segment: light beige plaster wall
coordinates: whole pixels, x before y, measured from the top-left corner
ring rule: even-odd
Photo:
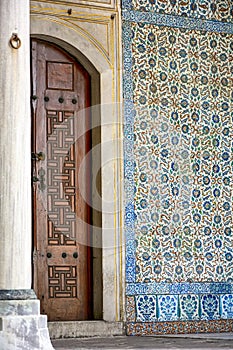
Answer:
[[[101,172],[101,184],[93,194],[97,208],[101,213],[100,219],[96,213],[96,222],[100,221],[93,229],[96,252],[98,256],[98,248],[102,247],[102,251],[103,311],[103,319],[107,321],[118,321],[123,320],[124,293],[123,288],[124,254],[122,228],[122,203],[123,199],[122,178],[123,161],[122,154],[121,69],[121,36],[120,9],[119,4],[115,0],[75,1],[43,1],[37,1],[31,0],[31,35],[38,38],[42,38],[55,43],[69,52],[78,59],[89,72],[92,80],[92,99],[94,120],[93,118],[93,126],[100,126],[95,130],[97,142],[93,146],[94,160],[93,185]],[[97,278],[95,284],[102,283]],[[97,145],[99,136],[101,143]]]

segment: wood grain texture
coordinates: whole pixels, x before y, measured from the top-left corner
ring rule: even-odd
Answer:
[[[37,96],[33,103],[33,153],[43,152],[46,159],[39,161],[33,161],[33,175],[39,179],[34,185],[34,287],[41,302],[41,312],[47,314],[50,321],[61,320],[65,321],[90,319],[91,313],[91,260],[89,223],[90,217],[90,210],[84,199],[90,196],[90,163],[85,161],[80,169],[80,167],[90,147],[89,125],[90,121],[88,108],[90,104],[90,79],[88,73],[71,57],[56,47],[47,43],[33,40],[32,45],[33,95]],[[78,176],[81,171],[83,176]]]

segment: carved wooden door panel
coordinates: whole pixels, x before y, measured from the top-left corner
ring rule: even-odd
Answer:
[[[86,159],[90,141],[89,134],[89,120],[88,107],[90,103],[90,79],[88,73],[74,59],[57,47],[44,42],[32,40],[32,162],[34,221],[34,252],[33,256],[34,268],[34,288],[41,303],[41,312],[48,315],[49,321],[60,320],[82,320],[90,318],[90,307],[91,301],[90,282],[91,276],[90,265],[89,231],[88,227],[89,217],[89,209],[86,202],[90,194],[89,165]]]

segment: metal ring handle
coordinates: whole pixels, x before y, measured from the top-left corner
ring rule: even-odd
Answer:
[[[21,46],[21,41],[17,34],[18,33],[13,33],[10,39],[10,43],[11,47],[15,49],[19,49]]]

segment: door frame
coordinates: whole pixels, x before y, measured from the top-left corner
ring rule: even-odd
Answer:
[[[97,210],[93,214],[93,238],[95,245],[93,252],[94,257],[93,280],[93,307],[94,319],[102,319],[106,321],[124,321],[124,245],[122,219],[123,198],[122,173],[123,166],[122,155],[122,123],[119,69],[117,61],[114,68],[108,58],[103,55],[102,48],[98,47],[81,32],[74,30],[60,23],[49,21],[41,16],[33,15],[31,19],[31,37],[41,39],[57,45],[76,58],[91,76],[91,93],[92,117],[92,133],[93,145],[96,150],[93,164],[92,195],[97,206]],[[99,282],[102,274],[102,283]],[[96,177],[98,184],[96,188]]]
[[[82,209],[81,218],[85,220],[85,225],[79,223],[75,220],[76,226],[85,231],[85,241],[80,241],[81,245],[64,245],[48,243],[46,238],[49,233],[49,229],[40,231],[42,226],[47,226],[48,222],[53,222],[53,220],[44,215],[44,210],[37,209],[45,205],[43,198],[47,204],[49,193],[41,191],[37,185],[33,184],[32,188],[33,218],[33,247],[34,265],[32,269],[33,273],[33,287],[41,301],[41,310],[47,309],[48,317],[51,320],[60,320],[63,316],[65,321],[75,320],[75,314],[81,319],[89,320],[93,318],[92,313],[92,249],[89,243],[91,238],[90,221],[91,217],[90,196],[91,189],[90,182],[90,173],[91,159],[89,158],[85,162],[85,157],[90,151],[91,147],[90,108],[90,101],[91,91],[90,76],[80,63],[65,51],[58,46],[38,39],[32,39],[31,46],[31,74],[32,96],[37,96],[37,99],[32,101],[32,152],[38,152],[38,149],[45,151],[45,157],[39,161],[32,160],[32,176],[37,174],[38,170],[41,166],[45,169],[47,162],[47,156],[45,143],[51,135],[47,133],[46,123],[48,116],[50,110],[56,109],[56,111],[73,112],[74,119],[73,122],[76,126],[74,130],[76,137],[72,146],[74,150],[75,157],[73,160],[76,166],[75,175],[75,183],[78,178],[83,178],[79,187],[75,196],[78,200],[77,207]],[[83,114],[78,104],[62,106],[54,101],[53,95],[61,96],[59,92],[46,86],[46,79],[40,79],[42,72],[47,78],[48,70],[46,60],[50,60],[56,63],[61,62],[68,64],[73,64],[73,73],[72,78],[78,84],[80,76],[84,81],[81,87],[73,87],[72,93],[67,89],[60,88],[62,95],[65,99],[75,95],[81,100],[80,105],[85,104],[86,112]],[[51,265],[56,268],[60,264],[69,266],[76,263],[78,274],[78,284],[76,287],[78,291],[76,300],[67,298],[63,299],[49,297],[48,274],[48,266]],[[46,88],[52,102],[45,103],[42,97]],[[86,179],[79,175],[79,170],[78,170],[84,160],[84,164],[83,168],[87,178]],[[67,254],[65,262],[61,260],[61,252],[64,248]],[[78,249],[79,253],[78,260],[73,260],[72,254]],[[49,260],[45,259],[46,251],[49,251],[50,256]],[[78,131],[87,129],[85,133],[80,135]],[[63,120],[67,127],[71,126],[68,121]],[[60,315],[55,305],[60,305]],[[45,177],[47,177],[48,168],[45,172]],[[40,63],[44,58],[44,64]],[[64,146],[68,152],[68,146]],[[40,295],[45,294],[43,299]],[[63,167],[65,160],[63,157]],[[77,237],[81,237],[79,232]],[[47,58],[43,57],[44,53]],[[51,182],[50,186],[54,186]],[[79,195],[83,193],[83,197]]]

